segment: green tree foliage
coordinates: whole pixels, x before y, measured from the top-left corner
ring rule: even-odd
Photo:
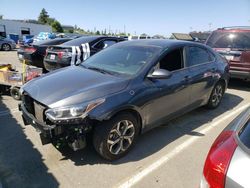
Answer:
[[[47,23],[48,25],[52,25],[53,22],[56,21],[54,18],[49,18],[51,17],[47,18]]]
[[[100,31],[98,29],[95,34],[98,35],[100,35]]]
[[[51,26],[54,33],[55,32],[63,32],[63,29],[60,23],[61,22],[59,22],[55,20],[56,21],[52,22]]]
[[[38,22],[43,24],[47,24],[48,22],[48,20],[49,16],[47,11],[43,8],[40,13],[38,18]]]

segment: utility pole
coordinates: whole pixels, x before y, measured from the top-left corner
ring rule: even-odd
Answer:
[[[126,25],[124,25],[124,33],[126,36]]]
[[[207,25],[209,25],[209,31],[211,31],[212,22],[211,24],[211,22]]]

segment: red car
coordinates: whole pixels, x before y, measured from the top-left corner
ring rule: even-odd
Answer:
[[[250,186],[249,176],[250,160],[250,106],[246,109],[229,124],[221,133],[214,142],[208,154],[204,165],[203,174],[200,185],[200,188],[249,188]]]
[[[250,27],[246,27],[243,26],[239,27],[227,27],[218,29],[212,32],[210,36],[208,38],[206,42],[207,45],[211,47],[222,55],[228,60],[230,67],[230,77],[233,78],[238,78],[250,81]]]

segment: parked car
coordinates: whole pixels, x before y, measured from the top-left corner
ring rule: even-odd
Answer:
[[[238,78],[250,81],[250,27],[227,27],[225,28],[217,29],[216,31],[212,32],[212,33],[207,40],[206,43],[208,45],[217,51],[222,55],[229,61],[230,69],[230,76],[233,78]]]
[[[139,135],[150,129],[184,113],[204,105],[210,108],[218,107],[227,87],[228,79],[228,64],[221,56],[208,47],[199,43],[172,40],[148,39],[122,42],[114,45],[90,57],[83,63],[58,70],[31,81],[21,88],[22,102],[19,107],[22,112],[25,124],[31,124],[42,132],[40,136],[43,144],[65,141],[74,151],[83,148],[86,144],[86,135],[93,133],[93,143],[97,152],[104,158],[108,160],[115,160],[125,155],[135,143]]]
[[[237,188],[250,187],[249,175],[248,171],[250,167],[250,111],[250,107],[243,112],[223,130],[221,134],[217,138],[213,144],[208,154],[204,167],[203,173],[203,177],[201,181],[200,188],[205,188],[209,187],[214,188]]]
[[[90,56],[101,50],[110,46],[125,39],[117,37],[95,36],[84,36],[79,38],[78,38],[65,43],[61,45],[53,46],[49,47],[47,51],[47,53],[44,59],[44,65],[47,71],[51,71],[60,68],[64,67],[69,66],[76,63],[78,61],[83,61]]]
[[[46,53],[46,50],[48,46],[53,45],[61,44],[68,41],[73,40],[70,38],[55,38],[57,39],[46,40],[34,43],[30,45],[21,45],[17,52],[18,57],[21,62],[24,60],[29,64],[37,67],[44,68],[43,60]]]
[[[33,41],[34,42],[38,42],[44,40],[55,39],[56,38],[56,34],[55,33],[45,32],[40,32],[38,35],[34,36]]]
[[[9,51],[16,48],[16,44],[14,40],[7,38],[3,38],[5,37],[0,36],[0,49],[4,51]]]

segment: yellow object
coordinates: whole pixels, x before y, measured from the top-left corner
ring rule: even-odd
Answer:
[[[23,63],[22,70],[23,68],[22,73],[22,82],[25,83],[26,67],[26,63],[24,59],[23,61],[22,65]]]
[[[0,71],[8,71],[12,69],[12,68],[11,64],[0,64]]]
[[[12,66],[11,68],[11,64],[0,64],[0,82],[5,82],[7,73],[7,71],[11,70]]]

